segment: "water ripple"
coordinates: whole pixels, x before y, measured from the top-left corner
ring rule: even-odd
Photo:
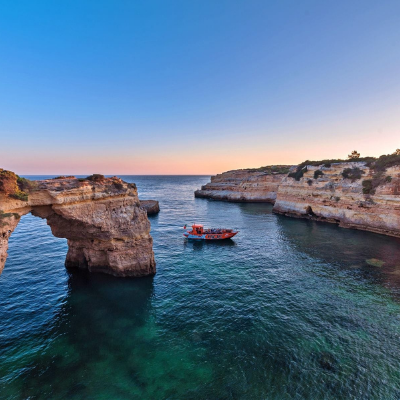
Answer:
[[[193,198],[193,191],[208,181],[209,177],[123,177],[127,181],[136,182],[141,198],[160,199],[161,214],[150,217],[158,272],[154,278],[122,279],[79,272],[68,274],[63,266],[67,247],[65,240],[54,238],[45,220],[25,215],[10,240],[9,258],[0,281],[0,399],[32,398],[39,399],[60,398],[217,399],[281,399],[400,398],[399,346],[400,324],[400,243],[397,239],[274,215],[270,205],[225,203]],[[210,226],[229,226],[241,230],[233,241],[212,243],[190,242],[183,238],[182,226],[195,221]],[[375,258],[384,261],[383,267],[373,267],[366,260]]]

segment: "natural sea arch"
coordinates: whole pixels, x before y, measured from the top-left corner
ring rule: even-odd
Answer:
[[[0,273],[4,266],[7,256],[8,240],[19,222],[20,217],[30,212],[46,220],[54,236],[67,239],[68,249],[65,262],[65,266],[86,269],[92,272],[101,272],[122,277],[137,277],[155,275],[156,268],[150,233],[150,223],[145,209],[141,207],[135,184],[127,183],[116,177],[91,180],[65,177],[61,179],[53,179],[42,181],[35,181],[35,188],[23,199],[0,193]]]

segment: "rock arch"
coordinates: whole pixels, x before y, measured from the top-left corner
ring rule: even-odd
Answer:
[[[99,175],[94,175],[85,180],[71,177],[39,181],[33,181],[23,194],[9,185],[0,185],[0,274],[3,269],[7,258],[8,240],[19,222],[21,216],[30,212],[34,215],[47,220],[54,236],[67,239],[68,249],[65,265],[70,268],[85,268],[93,272],[102,272],[118,276],[145,276],[155,274],[156,270],[149,222],[146,211],[140,207],[136,186],[125,182],[118,178],[105,178]]]

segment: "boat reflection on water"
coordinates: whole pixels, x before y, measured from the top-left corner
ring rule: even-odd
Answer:
[[[198,251],[199,250],[210,248],[210,249],[215,248],[226,248],[233,247],[237,246],[237,244],[234,240],[230,239],[225,239],[227,240],[216,240],[211,241],[197,240],[186,241],[186,240],[183,242],[184,248],[191,248]]]

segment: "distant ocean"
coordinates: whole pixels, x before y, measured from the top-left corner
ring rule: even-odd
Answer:
[[[67,249],[66,240],[53,237],[45,221],[30,215],[24,216],[10,240],[8,261],[0,280],[0,399],[337,399],[343,398],[372,399],[400,399],[400,240],[367,232],[343,229],[334,225],[289,218],[273,214],[271,204],[235,204],[194,198],[193,192],[210,179],[203,176],[122,176],[125,181],[137,183],[140,198],[160,200],[161,213],[150,218],[157,268],[156,277],[137,279],[124,279],[81,272],[68,273],[63,266]],[[210,243],[188,241],[182,236],[184,224],[202,223],[208,226],[236,228],[241,232],[231,241]]]

